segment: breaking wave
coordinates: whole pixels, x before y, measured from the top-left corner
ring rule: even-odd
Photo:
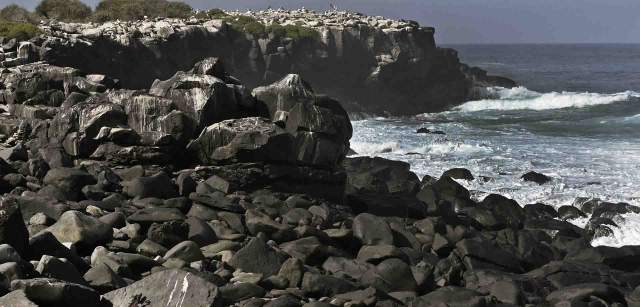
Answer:
[[[483,100],[471,101],[455,108],[454,110],[466,112],[473,112],[487,110],[544,110],[570,108],[579,108],[599,105],[603,105],[630,100],[634,98],[640,98],[640,92],[628,91],[619,93],[609,94],[592,93],[586,92],[581,93],[575,92],[559,92],[541,93],[530,90],[524,87],[516,87],[511,89],[499,87],[490,87],[485,90],[484,96],[489,98]]]

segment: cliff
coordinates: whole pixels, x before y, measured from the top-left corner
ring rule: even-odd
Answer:
[[[468,100],[474,94],[474,88],[492,85],[513,86],[515,82],[502,78],[487,76],[484,71],[461,64],[455,50],[436,47],[434,39],[434,28],[420,26],[414,21],[399,21],[347,12],[332,12],[318,13],[306,10],[284,11],[269,10],[257,12],[228,12],[223,19],[193,18],[186,20],[170,19],[129,22],[88,23],[82,24],[52,22],[41,26],[45,34],[36,41],[38,58],[54,65],[73,67],[89,73],[99,73],[119,78],[122,88],[147,89],[155,79],[167,79],[177,71],[187,69],[202,58],[215,57],[223,59],[228,70],[250,87],[272,83],[290,73],[297,73],[314,85],[318,92],[340,99],[349,110],[370,113],[413,114],[443,110]],[[275,31],[245,31],[234,26],[234,20],[256,22],[269,29],[276,25],[312,29],[312,35],[295,37]]]

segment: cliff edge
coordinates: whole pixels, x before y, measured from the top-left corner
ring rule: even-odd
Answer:
[[[493,86],[511,87],[516,83],[505,78],[489,76],[483,70],[460,63],[455,50],[437,47],[434,38],[434,28],[424,27],[413,21],[395,20],[342,11],[316,12],[302,9],[293,11],[275,10],[240,12],[222,12],[216,16],[202,15],[188,19],[161,19],[130,22],[82,23],[49,22],[41,25],[44,34],[33,40],[35,47],[34,57],[54,65],[73,67],[87,72],[105,74],[119,79],[122,88],[146,89],[157,79],[168,79],[175,71],[186,70],[202,59],[208,57],[221,57],[230,71],[250,87],[272,83],[291,73],[299,74],[315,86],[318,92],[339,98],[351,112],[403,115],[440,111],[468,100],[478,87]]]

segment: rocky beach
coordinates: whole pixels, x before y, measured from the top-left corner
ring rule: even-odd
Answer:
[[[190,18],[74,23],[44,20],[39,26],[42,33],[27,41],[2,39],[0,83],[0,259],[0,306],[263,306],[267,307],[380,306],[640,306],[640,246],[592,247],[592,239],[610,235],[619,215],[640,212],[640,208],[626,203],[585,199],[557,209],[544,203],[521,203],[496,193],[478,199],[463,183],[485,179],[463,167],[418,177],[406,162],[357,155],[351,150],[352,120],[366,114],[406,115],[446,110],[478,97],[489,86],[515,87],[516,82],[461,63],[455,50],[437,47],[432,29],[413,22],[339,11],[319,12],[302,9],[224,13],[224,18],[199,13]],[[526,184],[547,185],[553,179],[534,170],[517,175]],[[244,17],[255,21],[257,30],[238,31],[237,25]],[[567,221],[576,218],[588,218],[584,229]],[[422,134],[445,134],[424,128]]]

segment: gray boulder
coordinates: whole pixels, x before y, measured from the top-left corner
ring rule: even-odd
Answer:
[[[12,290],[22,290],[30,300],[41,306],[100,306],[103,302],[98,292],[86,286],[49,278],[35,278],[31,279],[15,280],[11,283]]]
[[[203,163],[213,163],[217,161],[227,161],[231,160],[273,162],[290,162],[294,161],[293,150],[293,137],[287,133],[281,128],[264,118],[252,117],[223,121],[205,128],[199,136],[189,144],[188,149]]]
[[[85,273],[83,277],[90,286],[100,292],[103,293],[128,286],[125,280],[114,272],[109,266],[103,263],[99,263],[91,268]]]
[[[84,170],[72,168],[53,168],[47,172],[43,180],[43,184],[55,186],[62,191],[68,200],[76,201],[81,199],[82,194],[81,191],[84,186],[91,185],[97,183],[97,179]]]
[[[283,111],[287,112],[297,104],[300,103],[307,103],[312,104],[315,100],[315,94],[311,86],[298,75],[296,74],[289,74],[280,80],[270,85],[256,88],[251,92],[256,99],[264,103],[269,111],[269,117],[274,118],[277,111]]]
[[[242,113],[241,109],[245,106],[250,106],[250,101],[244,102],[245,96],[241,93],[243,87],[225,83],[223,80],[211,75],[201,74],[190,74],[182,72],[178,72],[171,79],[164,81],[155,81],[149,92],[153,95],[167,98],[174,103],[177,110],[184,112],[195,124],[196,127],[202,128],[224,120],[241,117]]]
[[[257,273],[261,273],[265,278],[278,273],[282,264],[285,260],[285,257],[274,250],[266,244],[263,239],[257,237],[252,239],[249,243],[242,248],[236,253],[234,255],[229,262],[230,265],[245,272]]]
[[[402,217],[413,216],[420,217],[424,215],[424,210],[415,197],[420,185],[420,180],[410,169],[410,164],[398,161],[393,161],[381,158],[359,157],[357,158],[346,158],[343,164],[347,173],[346,197],[350,205],[362,212],[367,212],[383,216],[398,216]]]
[[[43,255],[40,260],[35,270],[43,277],[53,278],[69,282],[83,285],[87,285],[85,280],[72,263],[69,262],[65,259],[60,259],[47,255]]]
[[[172,269],[155,273],[140,280],[128,286],[105,294],[104,297],[110,301],[113,307],[129,307],[135,302],[142,303],[146,302],[150,306],[221,306],[222,302],[220,293],[216,285],[192,273],[176,269]]]
[[[166,173],[160,171],[160,173],[147,177],[141,177],[128,181],[122,182],[123,192],[131,197],[143,198],[154,197],[163,199],[177,197],[178,195],[176,188],[171,179]]]
[[[101,222],[97,219],[77,211],[66,211],[55,224],[46,229],[46,231],[50,232],[61,242],[67,242],[79,244],[88,247],[93,246],[110,241],[113,235],[113,229],[108,225]]]
[[[393,245],[394,241],[393,234],[388,224],[381,218],[369,213],[362,213],[354,218],[352,227],[354,236],[364,245]]]

